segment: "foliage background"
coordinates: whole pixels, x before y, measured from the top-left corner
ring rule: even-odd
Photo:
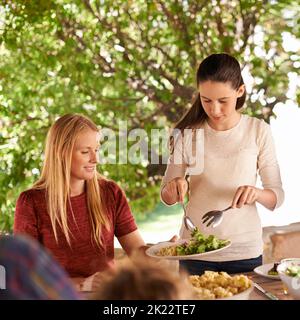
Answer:
[[[193,1],[183,0],[151,1],[137,0],[133,1],[81,0],[70,1],[62,0],[12,0],[0,4],[0,226],[0,230],[11,230],[15,203],[20,192],[30,186],[37,178],[42,164],[45,135],[50,126],[58,116],[72,111],[85,114],[104,127],[118,130],[119,121],[127,120],[129,128],[143,128],[149,132],[153,128],[166,128],[178,120],[189,107],[195,93],[195,71],[200,61],[209,54],[216,52],[226,52],[235,56],[240,61],[244,71],[251,75],[252,83],[247,83],[248,97],[245,113],[270,121],[276,103],[286,101],[289,82],[288,73],[299,73],[300,53],[284,49],[284,42],[288,36],[299,40],[300,32],[300,10],[298,1],[288,0],[269,1],[233,0]],[[151,165],[146,161],[138,165],[101,165],[100,172],[116,181],[124,188],[136,216],[144,214],[159,202],[159,182],[165,169],[164,165]],[[297,98],[299,105],[300,95],[298,89]]]

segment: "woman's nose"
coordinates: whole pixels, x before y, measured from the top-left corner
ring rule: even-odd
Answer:
[[[99,162],[98,161],[98,153],[94,152],[92,152],[90,158],[90,162],[95,163]]]
[[[221,106],[217,103],[215,103],[211,108],[211,114],[214,116],[218,116],[221,112]]]

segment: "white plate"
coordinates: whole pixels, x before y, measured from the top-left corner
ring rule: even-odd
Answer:
[[[212,254],[223,250],[228,248],[231,244],[229,240],[229,244],[219,249],[206,252],[202,253],[189,255],[171,256],[158,256],[156,253],[162,248],[173,246],[176,246],[188,241],[190,240],[182,239],[181,240],[174,242],[163,242],[152,246],[146,250],[146,254],[151,257],[156,258],[162,259],[177,260],[184,260],[196,258]]]
[[[268,272],[274,265],[274,263],[269,263],[271,264],[266,264],[259,266],[254,269],[254,272],[259,275],[264,277],[276,280],[280,280],[280,279],[279,275],[269,275]]]

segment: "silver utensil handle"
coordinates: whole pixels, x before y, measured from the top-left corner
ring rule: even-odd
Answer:
[[[265,290],[259,285],[256,283],[254,283],[254,287],[262,293],[267,297],[272,300],[278,300],[280,299],[273,294]]]
[[[279,300],[279,298],[274,295],[273,294],[269,292],[265,292],[265,294],[269,299],[274,300]]]

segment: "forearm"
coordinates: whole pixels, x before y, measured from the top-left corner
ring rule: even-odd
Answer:
[[[143,250],[145,247],[145,243],[140,234],[138,230],[136,230],[124,236],[118,238],[118,240],[123,248],[127,255],[130,255],[137,250]]]
[[[257,189],[259,190],[258,195],[257,202],[264,206],[265,207],[270,210],[274,210],[276,206],[277,200],[276,194],[271,190],[269,189]]]
[[[141,246],[137,249],[137,252],[142,255],[147,256],[146,251],[150,246],[151,245],[146,245],[148,244]]]

